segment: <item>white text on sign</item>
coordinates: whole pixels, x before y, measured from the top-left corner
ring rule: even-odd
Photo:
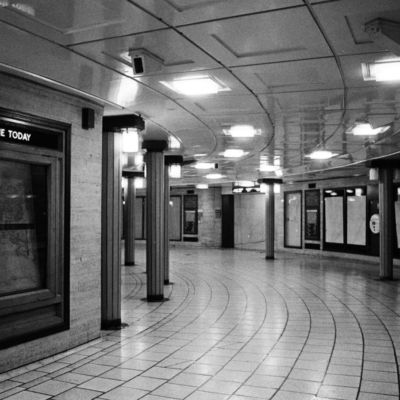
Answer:
[[[31,134],[19,132],[19,131],[8,130],[1,128],[0,131],[0,137],[7,137],[11,139],[20,140],[29,142],[31,137]]]

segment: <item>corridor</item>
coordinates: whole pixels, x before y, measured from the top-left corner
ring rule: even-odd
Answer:
[[[191,400],[248,400],[252,399],[295,400],[341,399],[346,400],[394,400],[399,398],[399,369],[397,356],[400,352],[400,281],[379,281],[379,265],[358,261],[351,262],[343,259],[324,259],[277,253],[277,260],[265,260],[262,252],[254,251],[184,248],[171,248],[171,285],[165,287],[166,302],[160,303],[146,303],[145,247],[139,246],[137,250],[137,266],[123,267],[122,318],[127,327],[119,331],[102,331],[102,338],[64,353],[0,375],[0,399],[17,400],[71,399],[148,400],[184,399]],[[400,277],[396,268],[395,277]]]

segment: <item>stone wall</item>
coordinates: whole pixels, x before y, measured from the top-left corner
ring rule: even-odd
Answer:
[[[6,75],[0,75],[2,91],[0,98],[0,107],[49,119],[71,125],[71,178],[70,281],[70,329],[66,331],[12,347],[0,351],[0,372],[8,370],[60,352],[100,337],[100,306],[101,302],[100,291],[101,261],[101,161],[102,123],[103,107],[91,101],[54,90],[17,78]],[[95,108],[95,129],[82,130],[81,110],[85,107]]]

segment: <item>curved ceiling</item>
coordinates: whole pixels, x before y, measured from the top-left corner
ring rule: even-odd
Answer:
[[[165,138],[173,136],[179,140],[180,147],[169,152],[183,155],[186,162],[183,178],[174,182],[181,184],[202,183],[210,171],[195,169],[190,162],[198,160],[217,163],[222,182],[275,177],[274,168],[279,170],[285,179],[300,179],[307,176],[346,169],[347,173],[358,173],[366,160],[400,152],[399,132],[400,80],[388,81],[365,80],[361,65],[397,59],[400,54],[400,4],[398,0],[130,0],[59,0],[55,2],[27,0],[0,0],[0,70],[24,76],[86,95],[105,103],[105,115],[132,113],[139,114],[147,121],[143,138]],[[187,96],[174,91],[163,83],[198,77],[210,77],[224,86],[224,90],[214,94]],[[389,44],[370,35],[364,26],[378,18],[390,22],[398,37]],[[375,136],[358,136],[347,133],[355,124],[367,119],[375,127],[386,126],[387,130]],[[232,137],[225,133],[236,124],[254,127],[255,136],[250,138]],[[332,151],[336,155],[328,160],[313,160],[307,156],[313,151],[322,149]],[[143,55],[145,72],[134,74],[131,55]],[[244,154],[238,158],[227,158],[222,153],[228,149],[242,149]]]

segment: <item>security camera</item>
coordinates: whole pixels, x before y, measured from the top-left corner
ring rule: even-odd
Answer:
[[[156,72],[162,70],[163,66],[163,60],[150,52],[146,50],[141,48],[142,49],[129,49],[129,56],[131,57],[133,70],[134,75],[144,75],[149,73]]]

